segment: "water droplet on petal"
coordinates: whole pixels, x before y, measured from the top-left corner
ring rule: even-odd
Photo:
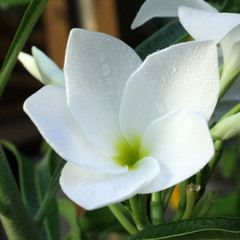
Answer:
[[[104,76],[108,76],[111,72],[111,69],[109,65],[105,64],[102,66],[102,72]]]
[[[100,59],[100,62],[103,62],[105,59],[105,55],[106,54],[102,53],[100,55],[99,61]]]

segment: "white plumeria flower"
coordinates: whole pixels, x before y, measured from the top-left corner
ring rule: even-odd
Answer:
[[[195,174],[208,163],[214,153],[214,149],[207,122],[211,115],[217,102],[219,87],[219,79],[216,46],[213,41],[192,42],[176,45],[150,55],[142,62],[134,50],[121,41],[103,33],[91,32],[79,29],[73,29],[70,34],[66,51],[64,72],[66,85],[66,89],[54,86],[45,86],[26,100],[24,104],[24,109],[47,141],[67,162],[62,171],[60,185],[67,196],[82,207],[91,210],[125,200],[137,194],[151,193],[165,189],[178,183]]]
[[[226,13],[219,13],[218,10],[213,7],[209,4],[202,0],[147,0],[142,6],[132,24],[132,28],[136,28],[153,17],[179,17],[181,23],[194,39],[199,40],[213,40],[217,43],[220,43],[222,50],[224,62],[224,66],[220,83],[220,91],[224,93],[223,89],[230,86],[234,77],[238,75],[240,71],[240,14]],[[215,115],[216,120],[234,106],[240,101],[240,96],[238,92],[236,95],[236,89],[240,89],[240,79],[238,79],[223,98],[217,107],[214,115]]]
[[[207,11],[214,12],[218,12],[217,9],[216,9],[209,4],[202,0],[146,0],[142,6],[141,7],[131,26],[132,30],[138,27],[152,18],[157,17],[177,17],[178,15],[178,8],[181,6],[186,6]]]
[[[45,85],[53,85],[63,87],[65,87],[64,75],[62,70],[49,58],[45,55],[42,51],[35,47],[32,47],[32,56],[26,53],[22,52],[18,55],[18,59],[29,72],[38,80]]]

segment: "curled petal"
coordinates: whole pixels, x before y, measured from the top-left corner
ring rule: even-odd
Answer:
[[[118,202],[125,200],[137,194],[143,186],[148,185],[156,176],[159,172],[159,166],[155,158],[147,157],[137,162],[134,168],[125,173],[112,175],[100,173],[89,170],[79,168],[75,165],[69,162],[64,166],[60,179],[60,183],[61,187],[67,196],[76,203],[86,209],[91,210],[109,205]]]
[[[79,166],[109,173],[118,173],[127,171],[127,167],[121,167],[115,163],[112,157],[102,152],[89,140],[85,136],[69,110],[67,107],[66,98],[66,91],[64,88],[52,86],[45,86],[26,100],[24,104],[24,109],[38,129],[42,135],[55,151],[63,158],[74,163]]]
[[[162,190],[172,186],[190,177],[195,174],[205,166],[210,160],[214,153],[214,149],[213,142],[210,135],[207,123],[204,118],[199,115],[187,110],[179,110],[169,114],[166,116],[153,122],[146,131],[143,138],[141,150],[142,153],[147,152],[159,161],[161,172],[158,177],[153,180],[151,184],[142,190],[141,193],[148,193]]]
[[[117,154],[112,144],[117,137],[121,138],[121,132],[119,126],[119,122],[118,118],[121,98],[126,82],[131,74],[141,64],[141,60],[131,48],[121,41],[103,33],[91,32],[80,29],[73,29],[70,34],[67,46],[66,53],[64,70],[65,74],[68,102],[69,108],[83,130],[85,135],[91,139],[95,144],[105,151],[111,154]]]
[[[216,45],[210,40],[205,42],[190,42],[176,45],[148,56],[141,66],[130,78],[127,84],[123,97],[120,114],[120,123],[123,133],[131,144],[137,136],[141,139],[144,132],[151,122],[170,112],[182,107],[186,108],[202,115],[208,120],[212,114],[217,101],[219,89],[219,80],[218,65]]]
[[[202,0],[146,0],[143,5],[142,5],[133,22],[131,28],[134,29],[138,27],[144,23],[152,18],[157,17],[177,17],[178,15],[178,8],[182,5],[198,9],[201,9],[206,11],[217,12],[217,10],[209,4]]]

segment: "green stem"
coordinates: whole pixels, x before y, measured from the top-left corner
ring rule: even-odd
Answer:
[[[215,193],[214,191],[210,191],[207,196],[206,199],[199,212],[197,215],[197,217],[203,217],[207,214],[214,204],[215,202]]]
[[[209,175],[208,179],[210,178],[214,170],[222,155],[224,144],[224,143],[225,142],[217,140],[219,141],[215,141],[214,145],[215,147],[215,154],[213,158],[211,160],[208,165],[209,165]]]
[[[163,202],[163,210],[165,211],[168,205],[170,199],[174,190],[175,186],[171,187],[163,191],[163,197],[164,195]]]
[[[174,217],[174,220],[178,220],[181,219],[181,218],[184,213],[185,206],[186,204],[186,192],[187,186],[189,182],[189,179],[184,180],[186,181],[181,182],[180,187],[180,199],[177,211]]]
[[[150,208],[150,212],[151,218],[153,225],[157,225],[162,223],[163,221],[163,211],[162,196],[161,192],[155,192],[157,193],[152,193],[151,197]]]
[[[225,73],[227,72],[223,70],[222,75],[220,81],[220,90],[218,100],[219,103],[220,101],[225,94],[232,85],[239,75],[239,71],[236,70],[235,72],[231,72],[231,74]]]
[[[137,195],[133,197],[129,199],[129,200],[133,215],[133,218],[138,229],[138,230],[142,230],[146,228],[146,227],[150,225],[149,221],[148,220],[146,215],[142,214],[142,212],[140,208],[140,202]]]
[[[202,172],[197,173],[196,178],[196,183],[201,186],[201,190],[198,195],[198,199],[200,199],[204,193],[206,185],[211,177],[214,170],[220,159],[222,155],[224,144],[224,142],[222,141],[217,140],[214,144],[215,149],[215,153],[213,157],[207,165],[200,171]],[[205,177],[202,177],[203,176]]]
[[[20,240],[33,239],[40,240],[40,233],[38,228],[34,221],[30,217],[22,201],[19,193],[18,188],[13,177],[6,158],[1,145],[0,146],[0,198],[2,203],[8,208],[6,212],[0,214],[0,218],[4,229],[9,240]]]
[[[200,185],[196,185],[192,183],[191,184],[187,186],[186,194],[187,198],[186,204],[186,208],[183,216],[182,219],[187,219],[191,217],[193,212],[197,195],[197,193],[198,193],[200,189]]]
[[[138,231],[135,227],[128,219],[124,214],[122,210],[121,204],[119,203],[117,204],[116,204],[108,206],[111,211],[121,224],[131,235],[136,234]]]
[[[47,213],[49,208],[51,205],[53,199],[54,199],[59,188],[59,179],[61,172],[62,169],[65,163],[65,161],[61,159],[58,164],[56,168],[51,181],[48,187],[42,203],[39,209],[34,218],[37,224],[40,225],[43,221]]]
[[[0,76],[0,96],[1,96],[4,90],[10,75],[16,63],[18,55],[22,49],[30,34],[31,33],[34,26],[44,9],[48,1],[49,0],[32,0],[29,5],[23,17],[19,27],[16,33],[3,64]]]

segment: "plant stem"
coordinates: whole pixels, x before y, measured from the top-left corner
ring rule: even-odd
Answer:
[[[122,210],[121,205],[119,202],[118,204],[116,204],[108,206],[111,211],[121,224],[128,232],[132,235],[138,232],[138,231],[135,227],[128,219],[124,214]]]
[[[161,192],[155,192],[157,193],[152,193],[151,197],[150,208],[150,212],[151,218],[153,225],[157,225],[162,223],[163,221],[163,209],[162,196]]]
[[[33,239],[40,240],[40,233],[38,228],[34,221],[30,217],[22,201],[19,193],[18,188],[13,177],[6,158],[1,145],[0,146],[0,198],[2,203],[8,208],[7,211],[0,214],[0,218],[2,222],[3,227],[9,240],[20,240]]]
[[[180,199],[177,211],[174,217],[174,220],[178,220],[181,219],[181,218],[184,213],[185,206],[186,204],[186,192],[187,186],[189,182],[189,179],[184,180],[186,181],[181,182],[180,187]]]
[[[133,218],[138,229],[138,230],[142,230],[146,228],[146,227],[150,225],[149,220],[148,222],[147,216],[143,214],[140,208],[140,203],[137,195],[133,197],[129,199],[129,200],[133,215]]]
[[[16,33],[8,52],[3,64],[0,76],[0,98],[1,96],[7,83],[9,77],[16,63],[18,55],[22,49],[30,34],[31,33],[34,26],[44,9],[46,4],[47,4],[48,0],[31,0],[29,5],[23,17],[19,27]]]
[[[168,205],[170,199],[174,190],[175,186],[171,187],[163,191],[163,197],[164,195],[163,202],[163,210],[165,211]]]
[[[193,212],[197,195],[197,194],[199,191],[201,187],[199,186],[201,185],[196,185],[192,183],[191,184],[187,186],[186,193],[187,199],[186,204],[186,208],[183,216],[182,219],[187,219],[191,217],[192,216],[192,212]]]
[[[220,101],[225,94],[232,85],[239,75],[239,71],[236,70],[235,72],[231,73],[231,76],[230,74],[226,74],[225,71],[223,71],[221,76],[220,83],[220,90],[218,100],[219,103]]]
[[[60,185],[59,184],[59,179],[61,171],[65,163],[65,161],[61,159],[58,164],[56,168],[50,183],[48,187],[42,203],[39,209],[34,218],[34,219],[38,225],[41,225],[45,217],[52,202],[52,201],[55,197]]]
[[[211,160],[208,165],[209,165],[209,170],[210,170],[209,174],[209,178],[208,179],[210,178],[214,170],[222,155],[224,144],[224,142],[219,140],[217,140],[214,145],[215,147],[215,154],[213,158]]]
[[[216,195],[214,191],[210,191],[207,196],[204,202],[204,203],[201,208],[198,214],[197,213],[197,217],[203,217],[207,214],[214,204],[215,202],[215,195]]]

